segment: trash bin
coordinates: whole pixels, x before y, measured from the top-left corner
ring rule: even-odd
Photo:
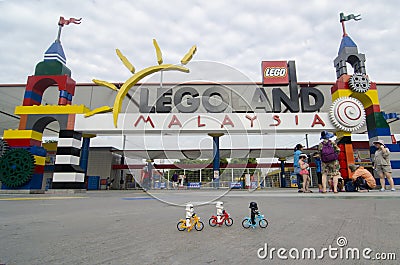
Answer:
[[[87,190],[99,190],[100,188],[100,176],[88,176],[88,181]]]

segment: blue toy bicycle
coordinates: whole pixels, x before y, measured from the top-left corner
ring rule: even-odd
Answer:
[[[247,229],[248,228],[253,227],[251,228],[256,228],[257,224],[262,228],[266,228],[268,226],[268,222],[265,218],[264,215],[259,212],[258,211],[255,217],[255,224],[252,224],[251,218],[246,216],[242,222],[242,226]]]

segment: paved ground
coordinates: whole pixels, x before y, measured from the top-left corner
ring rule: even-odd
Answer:
[[[0,195],[0,264],[177,264],[389,264],[399,264],[400,254],[400,192],[343,193],[338,195],[330,194],[299,194],[292,190],[273,190],[252,192],[242,191],[229,192],[200,190],[201,191],[157,191],[149,195],[141,191],[112,191],[90,192],[85,194],[41,195]],[[339,236],[347,237],[347,245],[342,248],[345,252],[348,247],[363,249],[369,247],[375,252],[396,252],[398,261],[379,261],[331,259],[326,251],[322,260],[280,260],[274,251],[274,258],[259,259],[256,252],[267,243],[269,248],[298,248],[301,252],[303,248],[315,248],[319,254],[322,247],[338,247],[336,242]],[[221,195],[227,211],[232,215],[234,222],[233,227],[217,227],[213,228],[208,225],[208,218],[215,213],[215,206],[211,204],[195,207],[196,211],[205,223],[204,231],[180,232],[176,229],[177,220],[184,217],[184,208],[172,204],[181,204],[187,201],[203,204]],[[269,227],[265,229],[243,229],[240,223],[244,216],[248,215],[248,203],[255,200],[269,221]]]

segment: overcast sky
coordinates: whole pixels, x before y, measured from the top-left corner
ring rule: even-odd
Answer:
[[[59,16],[82,18],[82,24],[65,26],[62,35],[62,44],[67,57],[67,65],[72,70],[73,78],[79,83],[90,82],[94,78],[123,83],[131,74],[121,63],[115,53],[115,49],[119,48],[138,70],[156,63],[152,39],[156,38],[162,50],[165,63],[177,63],[192,45],[196,44],[199,48],[193,60],[215,61],[229,65],[249,76],[252,81],[261,82],[261,60],[296,60],[298,81],[335,81],[336,77],[333,62],[338,50],[342,33],[339,17],[339,12],[361,14],[362,20],[357,22],[353,21],[346,23],[348,33],[357,44],[360,52],[365,53],[367,60],[367,72],[374,81],[399,81],[398,72],[400,65],[398,43],[400,43],[400,30],[398,14],[400,1],[358,1],[354,0],[338,1],[319,0],[309,1],[282,0],[224,1],[220,0],[206,1],[96,1],[70,0],[66,1],[0,0],[0,83],[25,83],[28,75],[32,75],[36,64],[43,59],[43,54],[55,39],[57,34]]]

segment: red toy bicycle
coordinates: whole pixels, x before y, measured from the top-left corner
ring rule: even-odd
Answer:
[[[218,222],[218,217],[214,215],[213,214],[209,220],[209,224],[211,227],[215,227],[217,225],[221,226],[225,223],[226,226],[232,226],[233,224],[233,220],[228,213],[224,210],[223,209],[223,213],[221,217],[220,215],[220,222]]]

